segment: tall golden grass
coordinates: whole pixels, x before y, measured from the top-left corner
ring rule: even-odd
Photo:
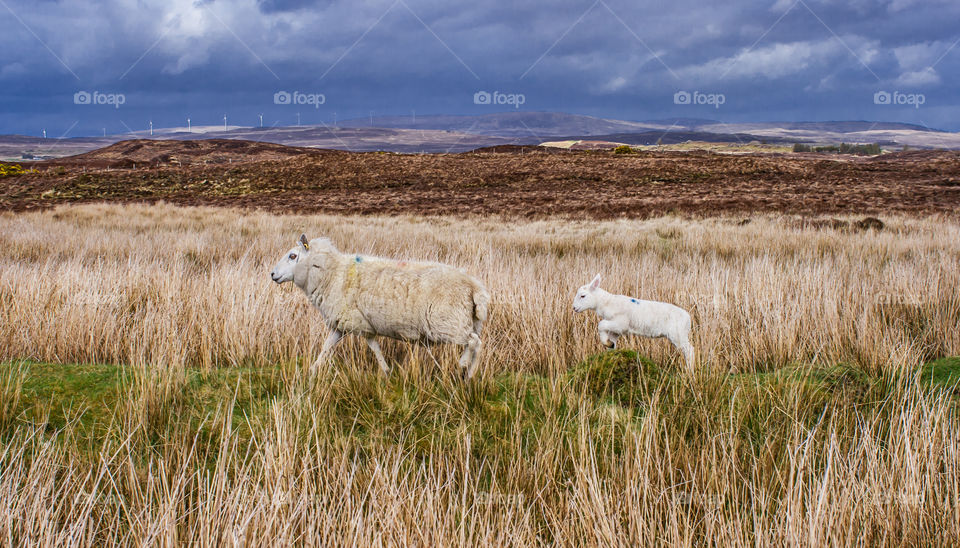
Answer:
[[[856,233],[791,228],[790,220],[765,218],[740,226],[726,220],[685,221],[671,218],[597,223],[550,221],[524,223],[477,220],[394,218],[285,217],[211,209],[180,209],[162,206],[89,206],[5,217],[0,228],[0,345],[3,357],[65,362],[156,363],[210,367],[244,364],[264,366],[316,354],[325,328],[301,294],[292,286],[275,287],[267,273],[301,233],[329,236],[343,251],[443,261],[463,267],[486,282],[495,300],[483,368],[490,373],[507,369],[555,374],[598,348],[594,318],[571,314],[572,292],[601,271],[608,290],[674,303],[691,310],[701,367],[732,371],[754,371],[800,361],[852,362],[870,370],[910,367],[932,356],[958,353],[960,224],[938,220],[894,220],[887,231]],[[667,344],[638,341],[639,348],[659,361],[678,359]]]
[[[20,413],[25,366],[12,364],[0,379],[0,539],[9,544],[311,545],[368,544],[438,545],[855,544],[948,543],[960,541],[960,434],[951,394],[918,389],[916,370],[927,359],[960,354],[960,225],[949,219],[889,219],[885,231],[851,232],[806,228],[793,218],[763,217],[744,225],[729,219],[594,222],[298,216],[165,206],[91,205],[0,217],[0,359],[123,364],[133,372],[107,425],[91,438],[70,422],[60,430]],[[297,288],[273,285],[267,273],[301,233],[328,236],[344,251],[455,263],[485,281],[494,298],[478,380],[466,385],[455,380],[455,350],[396,343],[384,345],[395,375],[384,381],[362,343],[350,340],[314,385],[299,373],[319,349],[325,328]],[[662,376],[634,407],[598,399],[567,373],[599,348],[593,317],[571,313],[572,293],[599,271],[611,291],[676,303],[692,312],[699,373],[691,379],[680,374],[680,357],[664,341],[626,341],[663,368]],[[196,422],[184,419],[189,375],[233,367],[278,369],[283,389],[253,416],[235,415],[240,388]],[[871,388],[826,393],[803,373],[841,363],[872,377]]]

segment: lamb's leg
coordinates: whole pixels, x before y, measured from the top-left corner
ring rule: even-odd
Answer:
[[[310,370],[311,375],[315,375],[326,360],[328,355],[341,339],[343,335],[339,330],[332,330],[323,344],[320,352],[316,360],[311,367]]]
[[[614,349],[616,344],[615,340],[613,340],[612,334],[605,331],[600,331],[599,333],[601,344],[605,347],[610,349]]]
[[[482,347],[482,341],[476,333],[471,333],[469,340],[462,354],[459,362],[463,372],[464,378],[468,380],[474,375],[478,361],[479,353]]]
[[[385,376],[389,376],[390,372],[390,369],[383,355],[378,341],[372,336],[367,336],[365,339],[368,346],[373,352],[381,370]]]
[[[687,336],[670,337],[671,343],[679,350],[683,353],[687,368],[691,374],[694,372],[695,364],[695,356],[693,347]]]
[[[614,323],[603,319],[598,325],[598,329],[601,342],[604,346],[615,350],[617,341],[620,335],[612,329]]]

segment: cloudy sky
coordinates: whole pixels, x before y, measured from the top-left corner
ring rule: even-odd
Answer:
[[[257,126],[261,112],[265,126],[295,124],[299,111],[303,125],[379,115],[476,114],[508,110],[559,111],[633,120],[685,117],[733,121],[868,120],[901,121],[960,131],[960,2],[953,0],[732,0],[708,8],[693,0],[591,0],[451,2],[435,0],[313,1],[305,0],[0,0],[4,29],[0,36],[0,132],[57,137],[114,133],[170,126],[222,124],[225,113],[230,125]],[[486,105],[481,92],[499,92]]]

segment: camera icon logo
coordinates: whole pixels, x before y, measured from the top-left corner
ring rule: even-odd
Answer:
[[[874,95],[874,103],[878,105],[891,105],[891,94],[886,91],[877,91]]]
[[[491,93],[484,91],[479,91],[474,94],[474,103],[478,105],[487,105],[491,104]]]
[[[284,91],[279,91],[274,94],[274,103],[278,105],[291,105],[291,93]]]
[[[673,99],[675,104],[680,105],[687,105],[691,104],[691,95],[689,92],[680,90],[675,93]]]
[[[87,105],[91,104],[91,100],[92,98],[90,93],[86,91],[79,91],[74,94],[74,103],[78,105]]]

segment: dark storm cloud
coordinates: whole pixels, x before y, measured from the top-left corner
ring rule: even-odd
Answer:
[[[417,113],[486,113],[499,109],[473,103],[473,94],[481,90],[525,94],[523,109],[579,112],[615,118],[640,119],[679,116],[729,120],[838,119],[900,120],[957,129],[958,90],[960,5],[954,2],[895,0],[838,3],[814,0],[736,1],[709,7],[687,0],[636,3],[623,0],[455,3],[434,1],[390,0],[366,3],[296,0],[135,1],[131,0],[41,2],[2,0],[0,10],[8,21],[0,38],[0,132],[38,133],[41,128],[74,134],[142,129],[150,119],[157,126],[183,125],[186,115],[205,125],[221,123],[223,114],[239,125],[253,125],[261,112],[267,124],[289,125],[299,110],[305,124],[357,116]],[[882,90],[924,94],[926,101],[921,109],[874,104],[873,94]],[[277,91],[323,94],[325,101],[319,108],[273,104]],[[677,91],[724,94],[723,106],[674,104]],[[73,104],[77,91],[125,95],[122,106]]]

